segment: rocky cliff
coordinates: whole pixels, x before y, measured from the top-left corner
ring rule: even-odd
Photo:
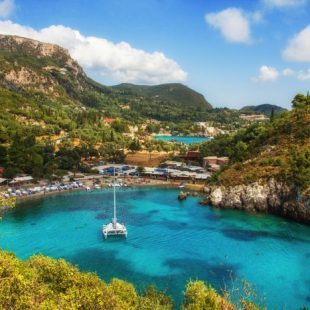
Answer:
[[[202,204],[212,204],[212,206],[220,208],[226,208],[244,210],[254,212],[266,212],[293,219],[303,223],[310,224],[310,195],[306,193],[302,194],[295,188],[276,181],[272,178],[267,182],[261,180],[247,185],[227,186],[228,187],[219,186],[207,186],[205,189],[206,197]]]
[[[26,38],[15,36],[0,35],[0,57],[1,61],[0,68],[0,85],[13,90],[30,90],[37,91],[48,94],[54,94],[59,96],[59,92],[67,93],[71,97],[74,90],[77,89],[80,91],[89,88],[88,81],[83,69],[70,56],[67,50],[57,45],[37,41]]]

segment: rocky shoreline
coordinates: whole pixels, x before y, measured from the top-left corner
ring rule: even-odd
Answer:
[[[243,210],[253,212],[262,212],[269,213],[292,219],[301,223],[310,224],[310,198],[309,194],[302,194],[295,188],[279,182],[271,178],[268,182],[261,180],[257,182],[246,185],[228,186],[229,187],[219,186],[206,186],[204,190],[205,194],[205,197],[201,204],[210,204],[214,207],[222,208]]]

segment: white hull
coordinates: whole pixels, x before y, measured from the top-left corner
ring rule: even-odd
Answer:
[[[120,185],[115,183],[115,169],[114,171],[114,178],[112,186],[113,186],[113,198],[114,202],[113,207],[114,212],[113,213],[113,217],[112,222],[106,225],[103,225],[102,231],[103,235],[106,240],[108,236],[125,236],[127,239],[127,230],[124,224],[121,224],[117,222],[116,211],[116,195],[115,190],[116,186],[120,186]]]
[[[102,232],[104,236],[105,240],[108,236],[125,236],[127,239],[127,230],[125,226],[125,225],[118,223],[110,223],[106,225],[103,225]]]

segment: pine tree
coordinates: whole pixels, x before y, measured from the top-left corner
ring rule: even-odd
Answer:
[[[270,121],[273,122],[274,118],[275,115],[273,114],[275,114],[274,109],[275,108],[272,108],[270,117]]]

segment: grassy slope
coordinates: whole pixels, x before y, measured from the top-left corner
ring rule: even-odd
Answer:
[[[217,178],[217,182],[224,185],[232,185],[247,184],[262,179],[266,179],[273,177],[302,186],[306,189],[310,186],[310,105],[296,108],[275,118],[273,122],[260,125],[256,125],[246,130],[240,131],[224,139],[223,137],[215,139],[203,147],[202,155],[229,155],[234,162],[221,172]]]

